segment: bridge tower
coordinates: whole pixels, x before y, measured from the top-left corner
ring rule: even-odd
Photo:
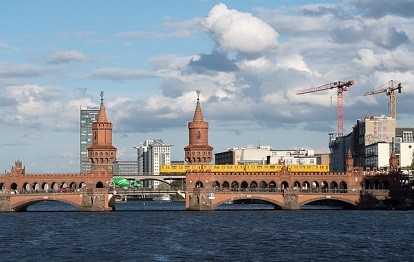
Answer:
[[[213,148],[208,143],[208,133],[209,123],[204,121],[199,99],[200,92],[201,91],[197,90],[197,102],[194,115],[192,122],[188,122],[189,136],[189,144],[184,148],[185,154],[185,160],[187,163],[194,164],[207,163],[211,162],[212,158],[212,154]]]
[[[391,172],[396,172],[398,170],[398,166],[399,162],[398,157],[397,158],[395,150],[393,150],[389,159],[389,167]]]
[[[92,130],[93,136],[92,143],[90,147],[88,147],[88,152],[89,158],[92,164],[92,170],[102,169],[100,168],[106,169],[110,173],[112,173],[113,164],[116,159],[116,148],[112,144],[112,123],[108,122],[103,101],[104,92],[101,91],[101,102],[99,111],[97,121],[92,124]]]
[[[351,150],[349,148],[348,150],[346,160],[346,172],[351,172],[354,166],[354,160],[352,156]]]

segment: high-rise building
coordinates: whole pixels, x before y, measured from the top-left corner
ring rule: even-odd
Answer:
[[[171,161],[171,149],[172,145],[165,144],[161,139],[151,139],[149,140],[145,140],[140,147],[136,147],[137,151],[138,171],[138,175],[160,175],[160,165],[170,165]],[[157,181],[144,181],[144,186],[157,188],[160,182]]]
[[[88,156],[88,152],[87,148],[92,144],[93,133],[92,135],[92,123],[96,121],[99,113],[99,107],[88,106],[84,109],[80,108],[80,172],[85,172],[91,170],[91,164]]]

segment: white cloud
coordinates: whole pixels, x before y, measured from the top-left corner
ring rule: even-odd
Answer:
[[[264,22],[248,13],[244,13],[233,9],[228,9],[227,6],[221,3],[213,7],[206,18],[203,22],[203,25],[205,29],[212,37],[217,44],[225,51],[235,51],[243,53],[255,53],[272,50],[277,46],[278,33],[274,29]]]
[[[40,66],[32,64],[23,64],[11,62],[5,62],[1,63],[0,61],[0,79],[5,78],[17,78],[36,77],[44,75],[51,72],[52,70],[40,67]]]
[[[414,59],[414,53],[404,48],[400,48],[393,50],[386,50],[376,51],[369,49],[362,49],[358,50],[358,54],[356,58],[353,59],[353,61],[356,65],[361,67],[367,70],[385,70],[389,71],[396,70],[401,70],[403,71],[410,70],[412,66],[412,62]]]
[[[47,63],[52,64],[67,64],[73,62],[83,62],[86,58],[84,54],[76,50],[72,50],[68,51],[56,51],[55,54],[47,59]]]

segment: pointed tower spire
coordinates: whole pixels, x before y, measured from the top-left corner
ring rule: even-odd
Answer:
[[[105,110],[105,107],[103,101],[104,93],[102,90],[100,93],[101,98],[101,102],[99,111],[98,115],[97,122],[107,123],[108,122]]]
[[[90,147],[88,147],[88,152],[89,158],[92,164],[92,169],[96,169],[103,168],[112,173],[112,166],[116,159],[116,148],[112,144],[112,123],[108,122],[105,111],[105,107],[103,101],[104,92],[102,90],[100,94],[101,98],[101,102],[97,120],[96,122],[92,123],[92,130],[93,136],[92,143]]]
[[[193,119],[193,122],[202,122],[204,121],[202,112],[200,104],[199,97],[201,91],[199,90],[196,91],[197,95],[197,102],[195,111]]]
[[[193,121],[188,123],[189,135],[189,145],[184,148],[185,154],[185,161],[189,163],[207,163],[211,162],[212,158],[212,152],[213,148],[208,144],[208,130],[209,126],[208,122],[204,121],[200,103],[200,90],[196,90],[197,97],[197,101]]]

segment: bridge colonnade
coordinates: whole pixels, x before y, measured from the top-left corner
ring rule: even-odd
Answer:
[[[332,200],[341,202],[345,205],[357,208],[366,207],[367,191],[371,197],[368,199],[376,198],[382,200],[386,200],[389,196],[390,192],[395,186],[396,176],[392,174],[383,174],[380,176],[375,176],[371,174],[367,174],[355,168],[346,172],[340,173],[332,173],[328,172],[318,173],[295,173],[283,168],[280,172],[264,173],[235,173],[231,172],[227,173],[217,173],[206,170],[189,170],[186,174],[186,183],[187,187],[186,198],[186,209],[191,210],[213,210],[222,204],[243,199],[251,199],[262,200],[271,203],[277,208],[292,210],[300,209],[301,206],[320,200]],[[372,190],[373,185],[378,186]]]

